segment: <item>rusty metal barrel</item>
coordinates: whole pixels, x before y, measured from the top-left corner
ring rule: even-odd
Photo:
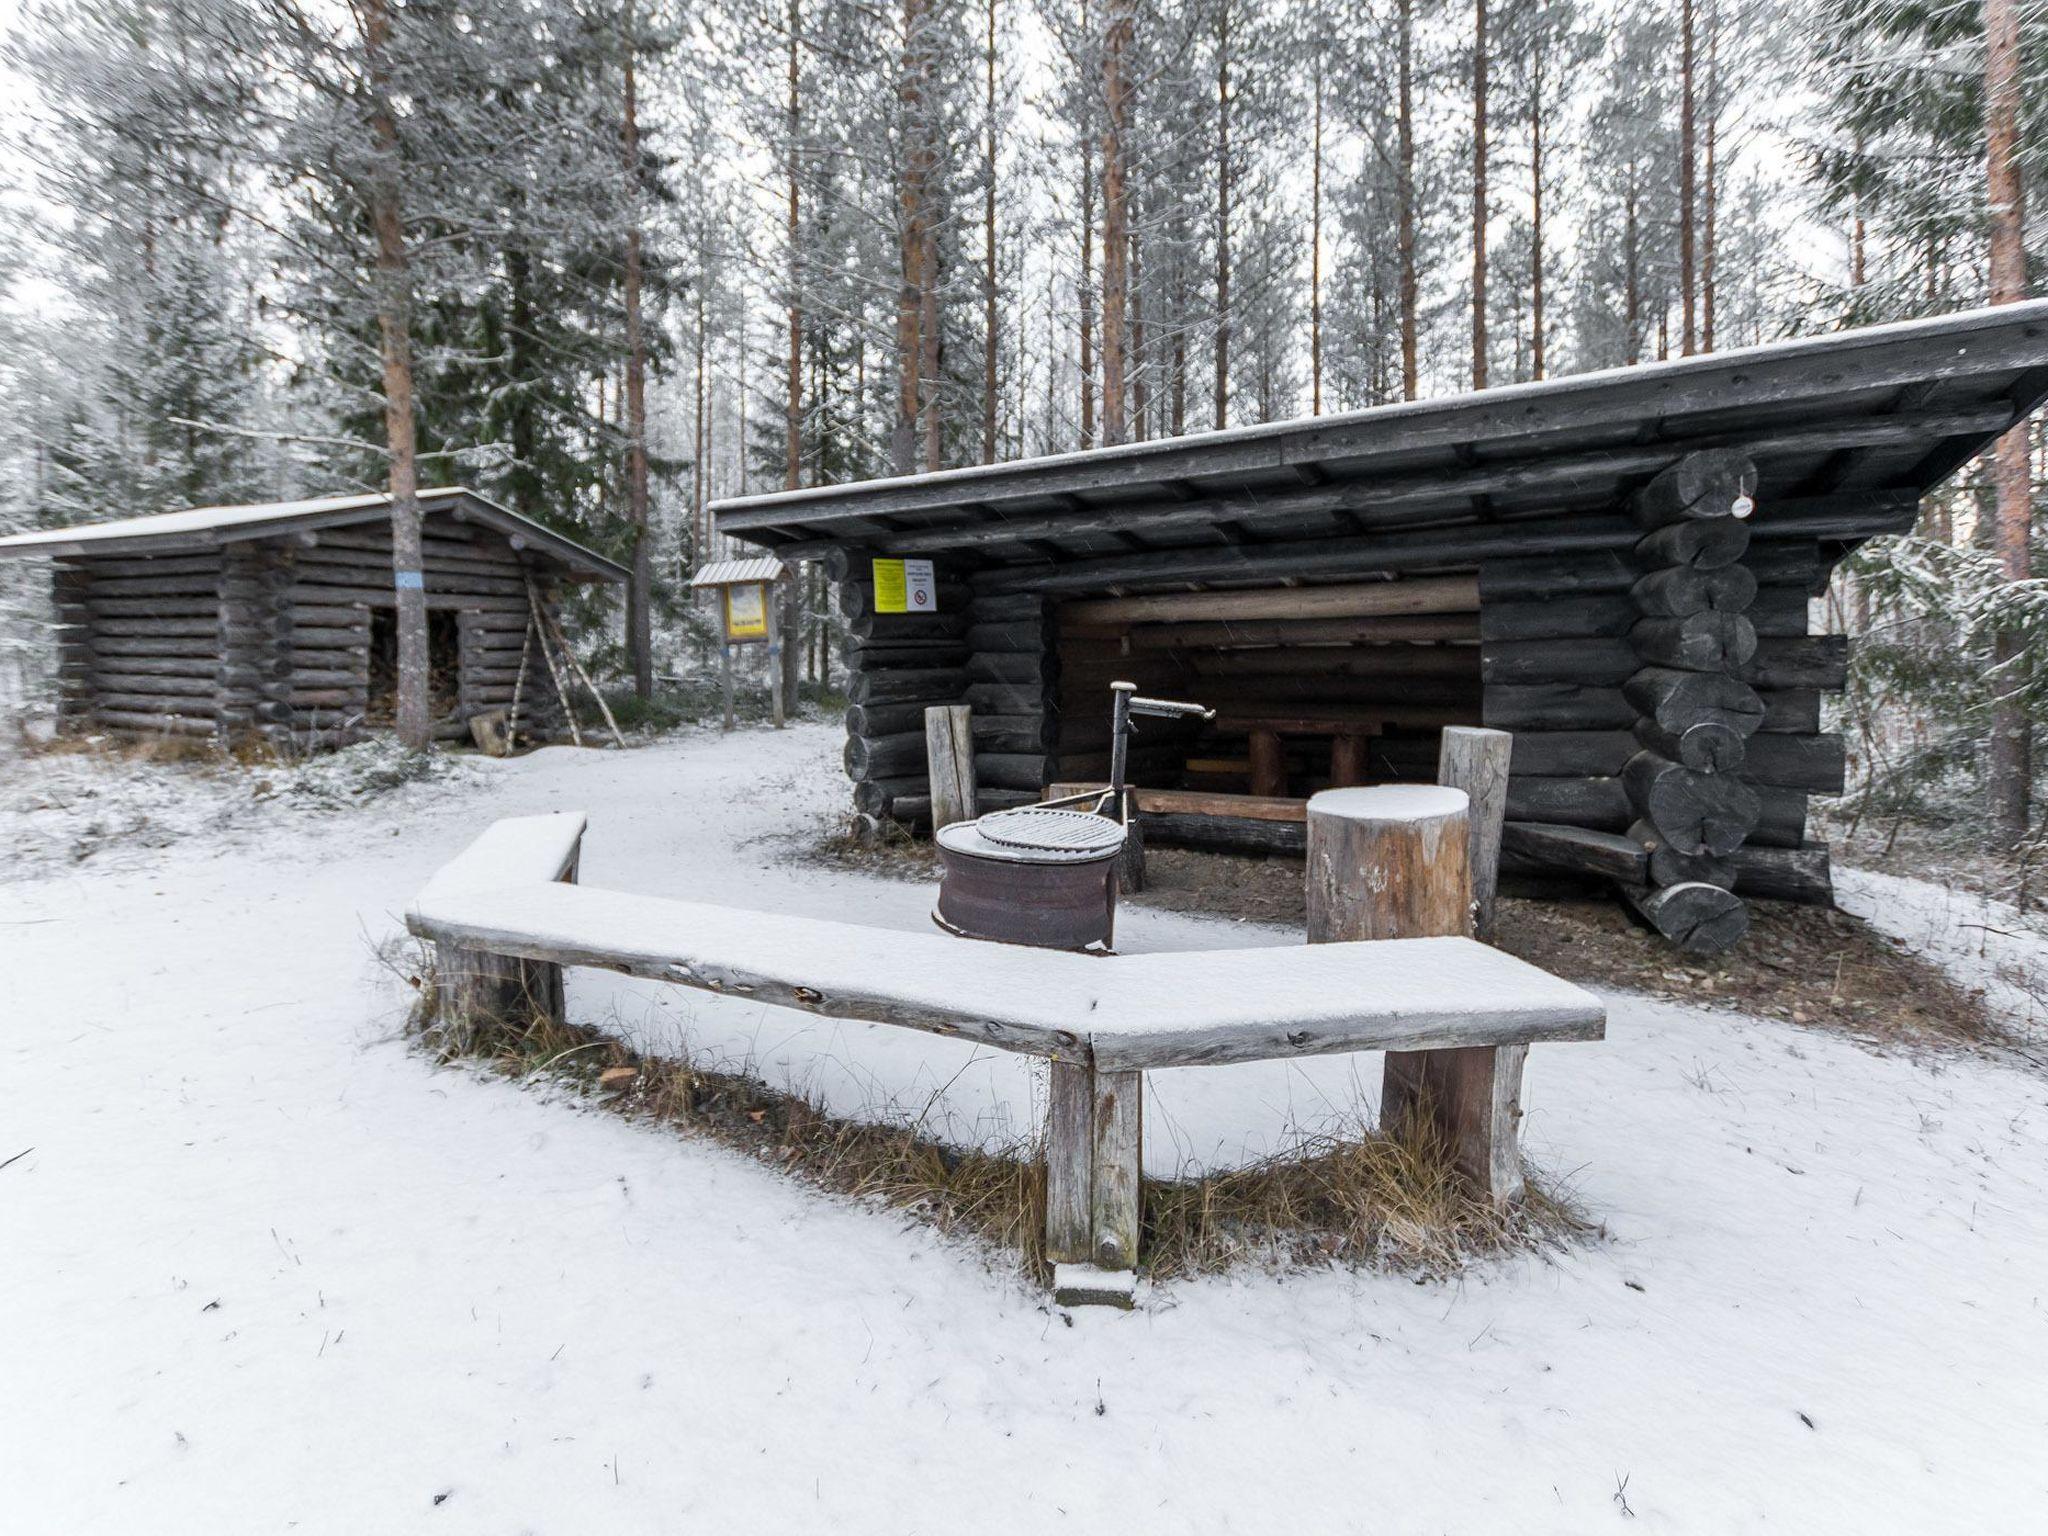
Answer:
[[[943,871],[934,918],[943,928],[966,937],[1071,950],[1112,943],[1119,857],[1125,839],[1119,822],[1083,811],[1029,807],[998,812],[943,828],[935,835]]]

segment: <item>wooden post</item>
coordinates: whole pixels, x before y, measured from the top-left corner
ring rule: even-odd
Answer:
[[[772,716],[774,727],[779,730],[785,728],[784,670],[782,656],[783,641],[780,629],[780,595],[773,582],[764,588],[763,600],[766,611]]]
[[[523,959],[443,944],[436,946],[434,1010],[436,1025],[451,1048],[459,1053],[471,1049],[480,1031],[499,1026],[524,1028],[541,1019],[559,1026],[564,1020],[563,973],[559,963]]]
[[[1054,1061],[1050,1068],[1046,1162],[1047,1184],[1047,1256],[1055,1267],[1055,1301],[1062,1305],[1099,1304],[1131,1307],[1139,1237],[1142,1074],[1136,1071],[1098,1072],[1089,1064]]]
[[[734,683],[733,676],[733,645],[728,641],[721,644],[721,674],[723,705],[723,718],[722,731],[730,733],[735,727]]]
[[[1387,785],[1327,791],[1308,801],[1308,937],[1310,943],[1467,935],[1471,928],[1470,803],[1464,790],[1443,786]],[[1523,1190],[1518,1139],[1520,1087],[1526,1048],[1481,1046],[1438,1051],[1386,1052],[1380,1121],[1390,1131],[1411,1117],[1424,1116],[1466,1178],[1499,1208],[1519,1198]]]
[[[1511,733],[1486,728],[1454,726],[1442,730],[1437,783],[1466,791],[1468,798],[1468,863],[1474,907],[1474,936],[1490,942],[1494,934],[1499,864],[1513,741]]]
[[[523,1028],[542,1020],[560,1027],[566,1020],[563,965],[555,962],[506,956],[445,943],[435,945],[430,1013],[435,1029],[449,1048],[460,1054],[472,1048],[479,1030],[502,1025]],[[579,877],[580,851],[560,878],[565,883],[576,883]]]
[[[1331,778],[1333,787],[1348,787],[1360,785],[1366,780],[1369,736],[1361,732],[1350,732],[1335,736],[1332,741],[1331,758]]]
[[[542,656],[573,742],[578,748],[583,745],[581,732],[563,672],[550,648],[548,629],[544,621],[545,608],[536,583],[530,575],[525,581],[532,623],[539,642]]]
[[[974,820],[978,814],[971,707],[964,705],[936,705],[924,709],[927,763],[930,786],[934,832],[954,823]]]
[[[1270,727],[1256,726],[1249,732],[1250,794],[1260,797],[1282,796],[1287,791],[1284,758],[1278,733]]]

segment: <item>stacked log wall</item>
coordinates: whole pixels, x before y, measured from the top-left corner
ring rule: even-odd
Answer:
[[[941,581],[944,593],[968,592],[969,624],[916,638],[950,642],[941,657],[879,630],[856,631],[850,650],[856,698],[880,699],[858,675],[889,673],[898,715],[858,701],[850,717],[849,769],[872,804],[913,803],[924,790],[917,732],[924,703],[973,703],[992,757],[1046,750],[1048,779],[1088,780],[1106,767],[1108,682],[1126,677],[1144,690],[1265,716],[1290,708],[1304,719],[1356,718],[1377,727],[1372,777],[1430,776],[1434,726],[1480,722],[1516,733],[1509,818],[1621,840],[1641,818],[1625,773],[1632,758],[1659,745],[1654,669],[1688,671],[1733,646],[1747,654],[1720,669],[1757,701],[1739,781],[1755,798],[1754,820],[1730,864],[1738,893],[1828,901],[1825,855],[1805,832],[1810,797],[1841,791],[1845,756],[1840,738],[1820,731],[1820,697],[1845,681],[1847,641],[1808,632],[1809,597],[1823,588],[1833,564],[1865,537],[1911,527],[1918,499],[1903,491],[1833,492],[1768,503],[1734,532],[1642,526],[1627,504],[1463,527],[1156,550],[998,566]],[[1740,612],[1710,604],[1692,613],[1642,607],[1634,588],[1648,574],[1654,587],[1719,562],[1755,581]],[[1019,631],[990,604],[1056,602],[1054,630]],[[1338,587],[1345,580],[1386,590],[1389,604],[1352,613]],[[1588,857],[1638,867],[1635,854],[1555,849],[1561,871]],[[1469,598],[1452,604],[1438,591],[1463,582]],[[1173,583],[1229,585],[1209,591],[1158,590]]]
[[[93,728],[124,733],[212,738],[219,732],[221,671],[220,631],[225,567],[219,550],[176,555],[74,557],[58,562],[54,578],[60,637],[60,720],[69,728]]]
[[[936,612],[925,614],[877,613],[871,563],[848,551],[836,551],[824,562],[848,631],[845,652],[848,700],[844,766],[853,786],[852,802],[858,812],[911,825],[928,824],[931,816],[924,713],[929,706],[967,703],[970,618],[965,585],[948,572],[939,572]]]
[[[286,541],[249,541],[228,546],[223,553],[218,638],[219,733],[230,746],[257,741],[274,747],[284,745],[291,736],[294,680],[292,602],[295,547]]]
[[[524,682],[519,681],[520,658],[531,614],[528,579],[535,578],[546,611],[560,621],[554,586],[502,535],[444,518],[429,519],[423,540],[423,572],[428,610],[458,614],[458,690],[454,713],[434,723],[437,735],[464,737],[471,715],[510,707],[517,688],[522,729],[540,740],[560,736],[565,723],[561,700],[537,647],[527,658]],[[291,724],[296,738],[306,745],[336,745],[360,737],[369,708],[371,610],[396,610],[389,528],[380,523],[322,531],[311,546],[297,551],[292,591]]]
[[[1768,506],[1714,536],[1726,561],[1718,567],[1659,558],[1671,538],[1645,534],[1637,559],[1544,557],[1481,565],[1481,625],[1486,677],[1485,722],[1516,732],[1508,815],[1514,823],[1582,830],[1584,840],[1532,833],[1518,850],[1517,867],[1599,875],[1628,865],[1641,885],[1651,879],[1639,801],[1652,788],[1654,761],[1637,765],[1632,798],[1628,766],[1643,753],[1664,761],[1682,749],[1671,728],[1685,711],[1657,705],[1677,673],[1714,674],[1724,701],[1756,712],[1737,733],[1743,743],[1718,767],[1755,796],[1754,820],[1738,847],[1704,871],[1731,881],[1737,894],[1827,903],[1831,898],[1825,848],[1812,845],[1805,830],[1810,797],[1842,791],[1846,757],[1840,736],[1820,732],[1820,697],[1844,685],[1847,639],[1808,633],[1811,596],[1822,590],[1842,545],[1805,536],[1796,518],[1789,532]],[[1876,497],[1864,521],[1902,525],[1904,505]],[[1670,877],[1681,858],[1666,851],[1657,872]],[[1707,752],[1712,731],[1694,739],[1694,753]]]

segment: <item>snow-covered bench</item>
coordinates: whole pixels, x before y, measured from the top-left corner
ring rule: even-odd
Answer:
[[[561,966],[595,966],[838,1018],[903,1026],[1047,1058],[1052,1063],[1047,1144],[1047,1242],[1063,1299],[1128,1301],[1138,1242],[1139,1128],[1143,1070],[1366,1050],[1406,1053],[1420,1108],[1439,1117],[1464,1169],[1502,1202],[1521,1193],[1517,1128],[1523,1059],[1531,1042],[1596,1040],[1604,1035],[1605,1007],[1590,993],[1476,941],[1446,938],[1098,957],[585,888],[575,883],[584,816],[571,813],[499,821],[430,881],[407,914],[410,931],[437,946],[437,1007],[500,1014],[526,1007],[561,1014]]]

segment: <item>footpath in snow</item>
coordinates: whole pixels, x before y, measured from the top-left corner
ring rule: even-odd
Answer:
[[[1450,1286],[1355,1272],[1249,1273],[1152,1289],[1135,1314],[1059,1313],[1037,1289],[906,1220],[822,1196],[718,1147],[424,1059],[397,1037],[410,992],[377,958],[409,896],[492,816],[587,809],[586,879],[621,888],[927,930],[930,890],[791,861],[786,840],[828,815],[840,792],[835,731],[694,735],[624,754],[551,750],[399,790],[352,813],[293,806],[195,819],[182,841],[12,868],[0,886],[0,943],[12,1002],[1,1038],[0,1240],[0,1528],[27,1533],[313,1531],[1436,1532],[2029,1530],[2048,1482],[2048,1081],[1988,1059],[1878,1056],[1824,1034],[1615,996],[1608,1041],[1531,1053],[1527,1146],[1609,1228],[1607,1239],[1557,1257],[1484,1265]],[[572,972],[570,1010],[653,1045],[672,1040],[860,1113],[919,1113],[961,1141],[1028,1131],[1043,1093],[1028,1061],[955,1043]],[[1145,1159],[1155,1174],[1255,1156],[1371,1097],[1378,1062],[1344,1057],[1154,1074]],[[1961,929],[1930,922],[1925,888],[1853,882],[1857,910],[1967,969]],[[1293,933],[1133,909],[1118,925],[1127,948],[1299,942]]]

